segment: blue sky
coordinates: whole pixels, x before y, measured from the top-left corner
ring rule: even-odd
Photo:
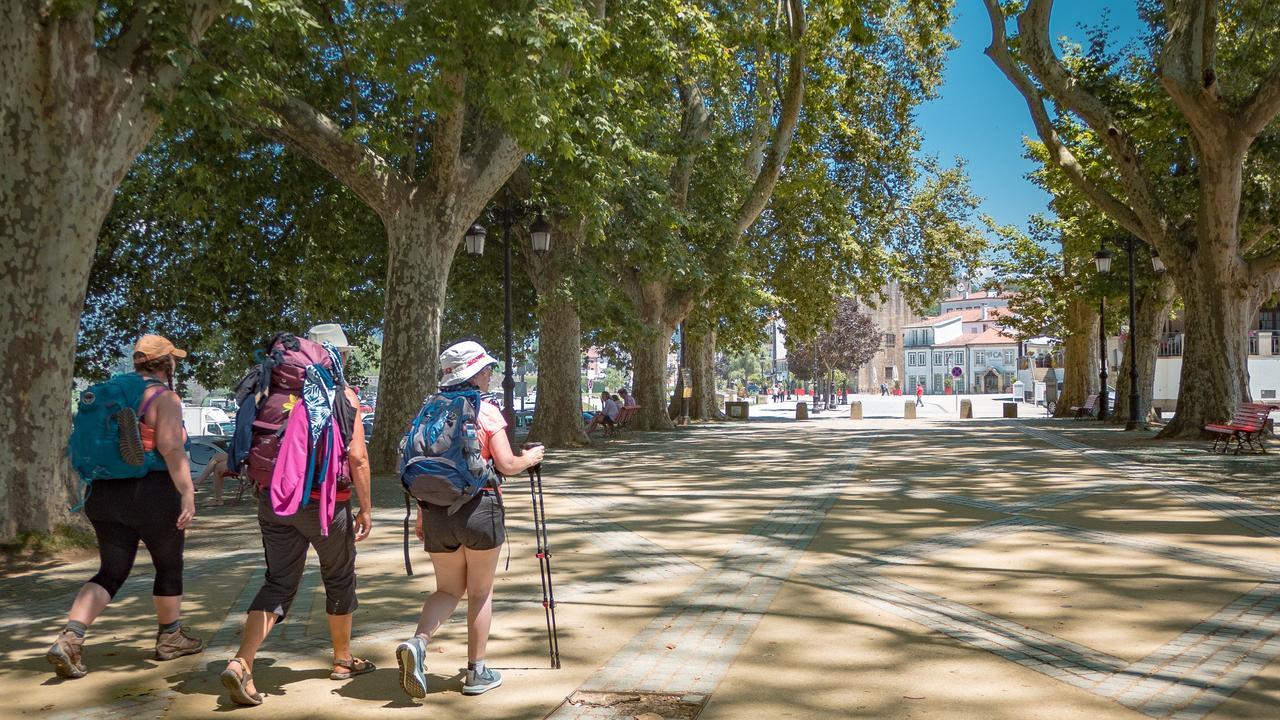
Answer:
[[[938,157],[945,165],[952,165],[956,155],[965,158],[974,193],[985,199],[981,210],[1001,223],[1025,228],[1029,218],[1037,212],[1047,212],[1048,196],[1024,177],[1034,166],[1022,157],[1024,138],[1036,135],[1024,100],[983,52],[990,42],[990,26],[983,0],[956,0],[956,19],[950,31],[960,45],[949,54],[940,97],[921,106],[917,120],[924,133],[924,153]],[[1133,1],[1107,0],[1073,0],[1055,3],[1051,29],[1055,38],[1065,35],[1077,40],[1084,38],[1078,23],[1094,24],[1103,10],[1110,9],[1110,22],[1127,35],[1135,30],[1138,23]]]

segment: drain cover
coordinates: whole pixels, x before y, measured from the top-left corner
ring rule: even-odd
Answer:
[[[572,693],[548,718],[616,718],[628,720],[694,720],[702,710],[708,698],[706,695],[632,692],[580,692]]]

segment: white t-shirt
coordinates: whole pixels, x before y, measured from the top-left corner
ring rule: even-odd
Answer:
[[[605,401],[602,411],[606,417],[615,421],[620,411],[618,404],[610,398],[609,400]]]

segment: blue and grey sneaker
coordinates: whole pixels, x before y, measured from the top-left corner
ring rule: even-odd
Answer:
[[[468,668],[462,692],[465,695],[478,695],[498,687],[502,684],[501,674],[487,667],[478,671]]]
[[[425,673],[425,657],[427,646],[426,641],[420,637],[416,636],[399,644],[396,649],[396,655],[400,672],[400,683],[403,690],[411,697],[421,699],[427,696],[427,681]]]

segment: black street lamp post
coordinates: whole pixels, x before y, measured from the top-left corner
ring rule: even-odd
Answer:
[[[514,408],[513,348],[511,267],[512,249],[512,227],[524,218],[529,208],[523,201],[513,199],[495,209],[494,214],[503,227],[504,270],[503,275],[504,307],[504,374],[502,383],[504,407],[503,414],[507,422],[507,433],[510,444],[514,448],[516,418]],[[550,227],[540,211],[530,228],[531,244],[534,252],[541,254],[549,251]],[[482,255],[487,234],[484,227],[475,222],[466,233],[466,249],[469,254]]]
[[[1139,420],[1139,410],[1138,375],[1136,351],[1136,301],[1134,253],[1134,239],[1132,235],[1125,235],[1124,246],[1127,258],[1129,306],[1129,348],[1130,368],[1129,417],[1126,423],[1126,431],[1139,429],[1143,425]],[[1098,272],[1104,275],[1110,271],[1111,255],[1105,248],[1105,239],[1094,257]],[[1153,249],[1152,256],[1153,269],[1158,273],[1164,272],[1165,266],[1158,254]],[[1105,339],[1103,344],[1104,368],[1101,374],[1103,381],[1101,395],[1105,398],[1107,394],[1105,382]]]
[[[1100,421],[1105,419],[1108,411],[1109,397],[1108,384],[1106,335],[1105,320],[1105,295],[1100,300],[1099,311],[1100,315],[1099,338],[1100,346],[1099,350],[1100,368],[1100,392],[1097,402],[1097,417]]]

